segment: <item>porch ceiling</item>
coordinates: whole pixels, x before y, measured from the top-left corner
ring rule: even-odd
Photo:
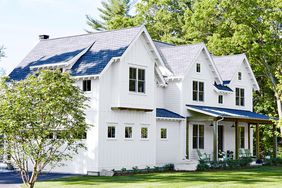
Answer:
[[[215,119],[223,117],[225,121],[239,121],[251,123],[255,123],[269,124],[273,124],[273,119],[265,115],[256,113],[251,111],[223,108],[214,107],[204,106],[190,105],[186,105],[187,109],[192,111],[207,115],[215,118]]]

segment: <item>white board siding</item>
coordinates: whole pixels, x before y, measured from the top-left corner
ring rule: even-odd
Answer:
[[[181,156],[183,150],[183,146],[181,142],[185,141],[184,139],[180,139],[184,137],[181,134],[181,123],[177,121],[157,120],[157,130],[156,132],[157,136],[156,141],[157,139],[157,164],[159,165],[163,165],[171,163],[179,163],[183,158],[183,156]],[[167,139],[161,139],[161,128],[166,128],[167,130]]]

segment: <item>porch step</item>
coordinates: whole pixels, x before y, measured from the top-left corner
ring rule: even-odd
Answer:
[[[200,163],[196,160],[192,160],[194,161],[188,161],[181,163],[175,164],[174,167],[175,165],[175,170],[178,171],[196,171],[198,163]]]

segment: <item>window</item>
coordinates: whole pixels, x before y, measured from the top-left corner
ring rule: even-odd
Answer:
[[[197,124],[193,125],[193,149],[204,149],[204,125],[200,125]]]
[[[193,101],[204,101],[204,82],[193,81]]]
[[[223,104],[223,95],[219,95],[218,98],[218,102],[219,104]]]
[[[197,63],[196,66],[196,72],[199,72],[197,73],[201,72],[201,67],[199,63]]]
[[[129,91],[141,93],[145,93],[145,70],[143,69],[139,69],[130,67],[129,70]]]
[[[244,89],[240,88],[236,88],[236,105],[239,106],[244,106],[245,105],[244,94],[244,92],[245,94]]]
[[[108,126],[108,138],[115,138],[115,127],[113,126]]]
[[[91,91],[91,80],[83,80],[83,91]]]
[[[167,129],[165,128],[161,128],[161,139],[167,139]]]
[[[245,148],[245,127],[240,127],[240,148]]]
[[[141,130],[141,138],[143,139],[147,139],[148,137],[148,128],[146,127],[142,127]]]
[[[125,138],[132,138],[132,127],[125,127]]]
[[[242,73],[240,72],[238,72],[238,80],[242,80]]]

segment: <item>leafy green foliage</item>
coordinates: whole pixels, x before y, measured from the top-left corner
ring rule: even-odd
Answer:
[[[185,32],[182,27],[184,26],[184,14],[186,10],[190,10],[193,4],[193,0],[157,0],[159,1],[153,0],[142,0],[136,4],[136,11],[137,13],[134,19],[135,19],[136,24],[145,24],[148,31],[153,39],[158,40],[165,42],[169,42],[178,44],[184,42],[183,37]]]
[[[218,161],[209,161],[211,162],[200,160],[198,165],[197,168],[198,171],[214,170],[217,169],[239,169],[243,167],[248,167],[252,161],[252,159],[247,157],[238,160],[234,160]]]
[[[93,18],[89,15],[86,15],[87,21],[87,23],[92,29],[100,31],[103,30],[110,30],[124,28],[132,26],[134,26],[134,23],[131,16],[129,15],[130,5],[130,0],[108,0],[106,1],[102,1],[102,8],[98,8],[98,9],[100,13],[100,17],[103,21],[99,21],[98,19]]]
[[[77,139],[77,135],[82,135],[87,131],[88,126],[85,122],[85,116],[84,111],[87,106],[85,103],[87,99],[79,88],[73,84],[76,83],[70,77],[68,73],[62,73],[58,70],[43,70],[21,81],[10,81],[8,84],[6,79],[3,79],[0,86],[1,90],[0,97],[0,132],[5,136],[1,139],[5,142],[5,154],[11,157],[11,162],[20,170],[22,177],[24,183],[30,187],[33,187],[36,180],[41,171],[48,165],[52,167],[62,165],[62,161],[71,159],[74,154],[77,153],[79,148],[85,148],[84,143]],[[32,174],[30,177],[27,171],[32,170]],[[27,168],[32,165],[32,169]],[[51,136],[55,133],[55,137]]]

